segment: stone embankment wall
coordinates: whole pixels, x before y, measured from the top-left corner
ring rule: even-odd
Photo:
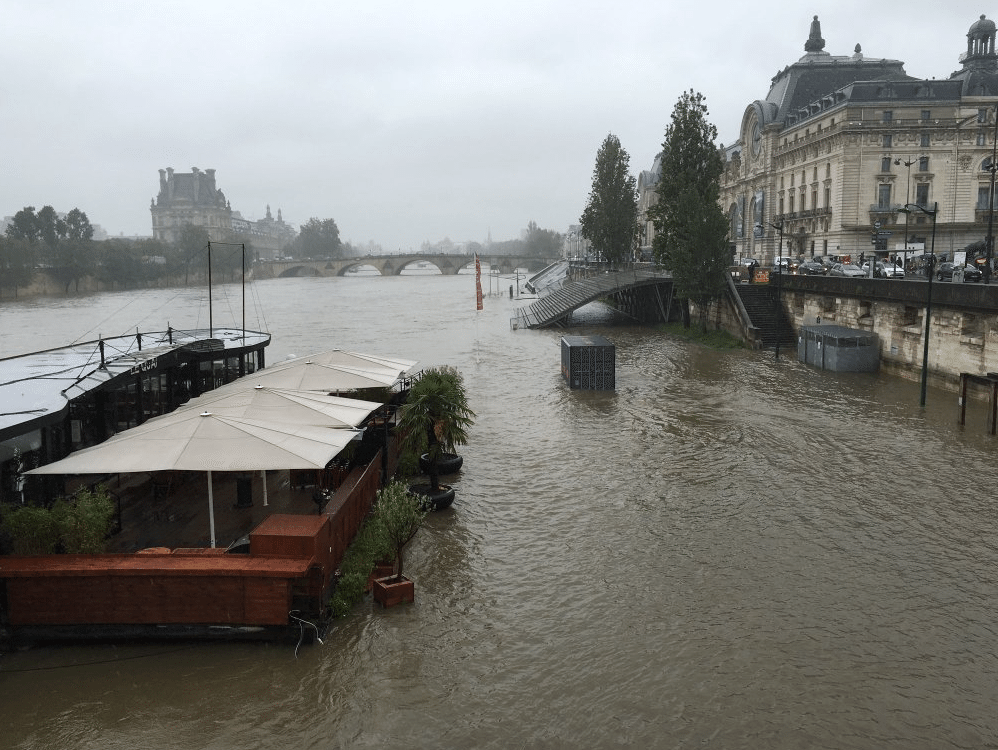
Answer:
[[[192,274],[188,277],[165,277],[143,284],[114,284],[101,281],[91,276],[82,277],[78,282],[71,283],[67,292],[65,283],[54,278],[44,271],[38,271],[29,285],[14,289],[7,287],[0,287],[0,302],[16,300],[23,300],[41,297],[67,297],[106,292],[139,289],[204,286],[208,283],[206,276]],[[224,276],[213,280],[216,284],[235,283],[239,280],[234,280]]]
[[[879,299],[869,293],[850,294],[837,291],[831,293],[783,287],[782,303],[796,331],[802,326],[826,323],[874,333],[878,336],[881,349],[880,366],[883,371],[912,380],[920,380],[924,348],[924,301],[913,299]],[[928,381],[932,386],[954,391],[959,389],[961,372],[982,375],[998,371],[998,309],[985,298],[991,291],[944,284],[934,285],[940,298],[932,303],[928,357]],[[711,304],[708,318],[712,327],[726,331],[754,345],[751,335],[744,330],[739,313],[733,301],[727,296]],[[925,286],[919,285],[916,292],[919,297],[925,296]],[[886,286],[889,291],[899,288]]]

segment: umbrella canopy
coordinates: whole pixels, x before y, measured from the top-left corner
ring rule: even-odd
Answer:
[[[408,360],[354,352],[338,349],[334,349],[288,362],[290,363],[304,359],[318,364],[349,367],[367,370],[385,369],[390,372],[394,372],[399,376],[411,370],[417,362]]]
[[[212,471],[265,471],[269,469],[323,469],[356,435],[353,430],[267,421],[182,409],[153,419],[139,426],[123,432],[98,445],[76,452],[66,458],[26,472],[32,474],[81,474],[149,472],[173,470],[207,471],[211,547],[215,547],[215,531],[212,480]]]
[[[240,379],[265,386],[292,390],[332,392],[391,386],[416,363],[411,361],[398,360],[335,350],[310,357],[305,357],[269,367]]]
[[[332,396],[316,392],[297,391],[243,383],[241,388],[235,388],[237,381],[227,388],[211,391],[193,399],[182,405],[179,409],[192,409],[230,416],[250,418],[268,422],[292,422],[298,424],[310,424],[333,428],[353,428],[358,426],[373,412],[383,406],[378,402]]]
[[[31,474],[79,474],[149,472],[171,470],[211,471],[241,471],[322,468],[351,441],[354,431],[231,416],[189,409],[182,409],[153,419],[139,426],[122,432],[98,445],[78,451],[63,459],[32,470]]]

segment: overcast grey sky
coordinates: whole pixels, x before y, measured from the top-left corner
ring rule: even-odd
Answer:
[[[151,235],[150,201],[158,191],[158,168],[215,168],[218,186],[244,218],[262,219],[268,205],[296,227],[312,217],[335,219],[344,241],[380,243],[387,251],[417,249],[423,241],[514,239],[529,221],[558,232],[577,222],[588,195],[596,152],[607,133],[615,133],[630,155],[633,174],[651,166],[678,96],[690,87],[703,93],[722,143],[734,142],[745,106],[766,94],[773,75],[802,56],[812,16],[818,14],[829,54],[850,55],[858,42],[867,57],[902,59],[911,76],[945,78],[958,68],[968,29],[988,8],[968,1],[877,3],[861,0],[805,4],[783,0],[707,3],[649,0],[509,0],[487,4],[438,0],[415,2],[204,0],[195,2],[94,0],[5,0],[2,16],[0,99],[0,215],[11,215],[27,205],[81,210],[112,234]]]

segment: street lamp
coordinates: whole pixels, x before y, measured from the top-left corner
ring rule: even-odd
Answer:
[[[938,203],[934,201],[932,210],[917,204],[907,203],[901,211],[908,214],[914,209],[921,211],[932,218],[932,226],[931,251],[927,270],[928,280],[928,287],[926,303],[925,327],[921,381],[920,405],[924,407],[926,402],[927,371],[931,310],[932,290],[932,278],[934,274],[935,257],[934,252],[934,243],[936,231],[936,220],[938,208]]]
[[[906,204],[910,203],[910,176],[911,166],[915,163],[914,159],[902,161],[899,157],[893,161],[895,165],[899,165],[903,164],[907,169]],[[909,225],[907,212],[906,211],[905,234],[905,240],[903,256],[903,266],[907,266],[907,254],[909,239]]]
[[[991,162],[989,166],[990,176],[989,207],[988,232],[986,239],[986,261],[982,277],[983,284],[988,284],[990,280],[994,238],[993,231],[996,171],[998,171],[998,127],[998,104],[996,104],[995,131],[993,137],[993,152]]]

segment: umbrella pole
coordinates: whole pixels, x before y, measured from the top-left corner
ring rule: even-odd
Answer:
[[[263,504],[265,507],[268,506],[268,494],[267,483],[266,470],[261,470],[261,474],[263,487],[262,494],[263,492]]]
[[[210,470],[207,472],[208,490],[209,517],[210,531],[210,547],[215,549],[215,525],[214,518],[213,495],[213,490],[212,473]]]

